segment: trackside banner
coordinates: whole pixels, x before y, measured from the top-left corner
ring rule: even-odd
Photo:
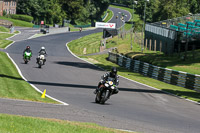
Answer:
[[[108,28],[115,29],[116,28],[116,24],[114,23],[106,23],[100,22],[96,22],[95,27],[98,28]]]

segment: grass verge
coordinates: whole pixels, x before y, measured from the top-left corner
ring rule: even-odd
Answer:
[[[105,20],[104,21],[104,22],[108,22],[113,16],[113,12],[112,11],[108,9],[107,12],[108,14]]]
[[[1,33],[0,34],[0,48],[4,48],[10,44],[11,43],[13,42],[10,40],[6,40],[6,38],[8,38],[14,35],[15,34]]]
[[[72,43],[72,45],[69,45],[69,48],[77,55],[81,55],[93,53],[99,52],[99,49],[101,37],[102,33],[97,33],[90,35],[82,38],[81,40],[79,39],[72,41],[70,44]]]
[[[110,70],[112,66],[116,66],[117,67],[119,71],[119,75],[139,82],[145,84],[159,89],[164,91],[169,92],[178,96],[189,99],[195,101],[200,102],[200,94],[195,91],[169,84],[144,76],[138,73],[134,73],[124,68],[118,66],[118,65],[106,60],[107,56],[108,57],[107,53],[106,55],[104,55],[84,56],[83,51],[82,53],[83,48],[87,49],[89,51],[93,51],[89,49],[97,49],[100,44],[100,43],[95,44],[92,42],[100,42],[100,38],[96,37],[99,36],[101,36],[102,33],[98,33],[100,34],[94,34],[86,36],[77,40],[75,40],[69,43],[68,46],[71,51],[82,58],[84,58],[96,65],[101,67],[108,71]],[[116,46],[120,50],[126,52],[130,52],[130,44],[126,43],[130,40],[121,40],[120,38],[120,40],[116,42],[113,40],[111,40],[111,42],[107,43],[107,46],[110,47]],[[135,51],[140,50],[140,47],[136,44],[133,45]],[[154,51],[146,51],[150,53]],[[93,39],[93,41],[90,41],[90,39]],[[83,45],[82,41],[83,43],[84,41],[84,47]],[[117,37],[114,39],[118,39]],[[108,44],[111,43],[112,42],[112,44]],[[93,53],[95,53],[94,50]],[[141,54],[141,53],[142,52],[138,53]]]
[[[119,67],[118,65],[106,60],[107,57],[108,59],[108,54],[104,54],[106,55],[102,55],[86,56],[81,56],[81,57],[86,59],[87,61],[91,62],[96,65],[108,71],[110,71],[113,66],[117,67],[118,71],[118,74],[122,76],[133,80],[139,82],[156,88],[170,93],[174,94],[183,98],[186,98],[195,101],[200,102],[200,94],[195,91],[173,85],[162,82],[142,75],[141,74],[132,72],[122,67]]]
[[[123,39],[118,39],[118,37],[115,37],[111,39],[107,40],[107,48],[112,47],[117,47],[119,53],[131,58],[152,64],[158,66],[175,70],[180,71],[187,72],[193,74],[199,74],[200,76],[200,61],[199,63],[200,57],[200,50],[195,50],[194,52],[190,51],[187,52],[187,59],[188,60],[184,61],[180,58],[183,57],[185,53],[184,52],[179,54],[167,55],[166,55],[161,52],[157,51],[143,50],[145,51],[141,52],[141,46],[135,43],[133,43],[133,48],[132,50],[130,49],[131,45],[131,41],[130,34],[127,34],[125,38]],[[137,39],[135,36],[134,39]]]
[[[99,126],[96,124],[89,123],[73,122],[66,121],[62,120],[52,119],[47,119],[28,117],[18,116],[14,115],[10,115],[0,114],[0,131],[4,133],[16,133],[14,132],[23,133],[45,133],[43,132],[52,133],[127,133],[127,132],[116,130]]]
[[[110,5],[110,7],[118,8],[124,10],[128,11],[131,15],[132,15],[130,20],[127,22],[126,22],[125,26],[125,30],[128,30],[132,28],[132,22],[136,23],[135,24],[134,28],[135,27],[136,28],[137,27],[141,27],[142,25],[142,19],[141,21],[138,14],[134,14],[133,16],[133,9],[125,7],[118,6],[114,5]]]
[[[0,32],[9,32],[10,30],[9,29],[2,26],[0,26]]]
[[[0,70],[0,97],[5,98],[19,99],[26,100],[42,102],[49,103],[59,103],[49,98],[42,99],[41,97],[41,94],[32,88],[27,82],[22,79],[17,70],[13,64],[4,52],[0,52],[0,63],[1,61]],[[48,90],[47,91],[48,93]]]
[[[12,21],[10,22],[13,22],[13,26],[27,27],[33,27],[33,25],[34,24],[23,21],[9,18],[2,16],[0,16],[0,19]]]

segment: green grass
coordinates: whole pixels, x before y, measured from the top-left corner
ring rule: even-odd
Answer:
[[[27,27],[33,27],[33,25],[34,24],[23,21],[9,18],[1,16],[0,15],[0,19],[12,21],[10,22],[13,22],[13,26]]]
[[[0,26],[0,32],[9,32],[11,30],[2,26]]]
[[[99,52],[100,41],[102,36],[102,33],[97,33],[95,34],[94,34],[84,37],[83,38],[72,41],[72,43],[70,43],[69,47],[75,54],[80,55],[89,54]]]
[[[200,61],[199,63],[200,57],[200,50],[196,50],[195,53],[195,58],[193,58],[193,52],[189,51],[188,54],[188,59],[185,61],[184,62],[181,58],[184,54],[184,52],[180,54],[180,56],[177,54],[170,55],[166,55],[161,52],[157,51],[144,50],[143,54],[141,51],[141,47],[139,44],[133,43],[133,50],[130,49],[131,45],[131,41],[130,34],[127,34],[125,38],[123,39],[118,39],[118,37],[117,36],[111,39],[107,40],[107,48],[113,47],[117,47],[119,53],[124,55],[130,58],[132,58],[158,66],[167,68],[179,71],[182,71],[187,72],[193,74],[200,74]],[[136,37],[132,39],[137,39]]]
[[[108,14],[105,20],[104,21],[104,22],[108,22],[113,16],[113,12],[112,11],[108,9],[107,12]]]
[[[131,37],[128,33],[124,39],[118,38],[118,35],[113,38],[107,40],[106,48],[118,47],[117,48],[118,52],[128,57],[140,60],[154,65],[171,69],[179,71],[182,71],[187,72],[193,74],[200,74],[200,61],[199,63],[200,57],[200,50],[196,50],[195,53],[195,57],[193,60],[193,56],[192,52],[188,52],[188,59],[185,61],[181,60],[181,58],[179,58],[185,54],[183,53],[182,52],[180,57],[176,54],[169,56],[164,55],[162,52],[156,51],[144,50],[143,54],[141,51],[141,47],[139,44],[133,43],[133,48],[131,51]],[[80,56],[85,54],[89,54],[99,52],[99,50],[102,33],[98,33],[96,34],[92,34],[71,42],[69,46],[70,49],[76,54]],[[136,41],[137,37],[133,37],[133,41],[135,39]],[[85,48],[85,52],[84,54],[84,50]]]
[[[173,85],[162,82],[142,75],[141,74],[132,72],[122,67],[120,67],[116,64],[106,60],[108,58],[108,54],[105,55],[101,55],[89,56],[81,56],[81,57],[86,59],[90,62],[91,62],[96,65],[108,71],[110,71],[113,66],[117,67],[118,71],[118,74],[122,76],[136,81],[142,83],[159,89],[164,91],[169,92],[178,96],[192,100],[199,102],[200,102],[200,94],[195,91]]]
[[[12,44],[12,41],[8,40],[5,39],[8,38],[14,35],[15,34],[1,33],[0,34],[0,48],[4,48],[10,44],[11,42]]]
[[[132,16],[131,17],[130,21],[128,22],[126,22],[125,26],[125,30],[128,30],[132,28],[132,22],[134,22],[134,23],[138,25],[136,26],[135,24],[135,27],[138,27],[138,26],[141,27],[142,23],[142,21],[140,19],[138,14],[134,14],[133,16],[133,9],[125,7],[118,6],[114,5],[110,5],[110,7],[118,8],[124,10],[128,11]]]
[[[68,45],[68,46],[72,52],[79,56],[83,58],[87,58],[87,60],[109,71],[111,67],[114,66],[118,67],[119,73],[120,75],[128,78],[151,86],[171,93],[176,95],[196,101],[200,102],[200,97],[199,93],[195,92],[195,91],[169,84],[144,76],[138,73],[135,73],[131,72],[124,68],[120,67],[116,64],[110,62],[105,59],[109,56],[107,55],[86,56],[85,57],[82,51],[85,47],[91,53],[95,53],[94,49],[99,49],[102,33],[97,33],[99,34],[92,34],[71,42]],[[130,50],[130,45],[131,47],[130,40],[130,35],[127,35],[123,40],[118,38],[117,36],[113,38],[108,40],[106,44],[107,48],[113,47],[117,47],[118,51],[123,54],[132,57],[136,56],[136,58],[145,56],[145,57],[149,58],[149,61],[156,59],[148,56],[152,55],[157,55],[154,51],[150,51],[146,50],[145,53],[147,54],[141,53],[141,49],[139,45],[137,44],[133,44],[133,50]],[[160,61],[165,61],[164,58],[161,58]],[[158,52],[158,56],[163,54]],[[95,44],[94,46],[94,42],[96,42]],[[179,63],[181,62],[176,62]]]
[[[169,56],[165,55],[162,53],[157,52],[149,53],[145,52],[145,54],[141,56],[135,56],[135,59],[138,59],[142,61],[147,62],[154,65],[163,67],[179,71],[182,71],[187,72],[193,74],[199,74],[200,76],[200,50],[196,50],[195,53],[195,58],[193,58],[193,53],[191,51],[187,52],[188,57],[187,60],[184,61],[180,58],[185,55],[183,54],[185,53],[181,53],[180,56],[178,54],[174,54]],[[129,53],[130,57],[132,54]]]
[[[0,70],[0,97],[6,98],[19,99],[34,101],[49,103],[58,103],[48,98],[43,99],[41,98],[41,94],[35,90],[25,81],[22,78],[18,73],[17,70],[13,64],[4,52],[0,52],[0,63],[1,61]],[[47,88],[47,92],[48,94],[48,90]]]
[[[3,133],[126,133],[126,132],[108,128],[102,127],[96,124],[79,122],[71,122],[62,120],[52,119],[45,119],[39,118],[27,117],[12,115],[0,114],[0,132]]]

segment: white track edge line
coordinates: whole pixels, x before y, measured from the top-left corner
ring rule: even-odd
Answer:
[[[23,79],[27,82],[37,91],[42,94],[44,92],[41,91],[35,86],[29,82],[27,80],[22,74],[21,70],[19,68],[12,58],[10,56],[8,53],[6,53],[9,58],[15,66],[18,72]],[[47,97],[58,102],[63,104],[64,105],[70,105],[66,103],[52,97],[46,94]]]
[[[9,39],[11,39],[11,38],[19,34],[21,34],[21,31],[19,31],[19,33],[12,36],[8,38],[5,39],[8,40],[13,41]],[[12,44],[16,42],[14,40],[12,43],[5,47],[5,49],[6,49],[12,45]]]
[[[200,103],[186,98],[181,97],[176,95],[162,90],[148,85],[141,83],[131,79],[127,78],[123,76],[119,75],[121,77],[128,80],[136,83],[150,88],[161,91],[167,94],[174,96],[178,98],[183,99],[190,102],[200,105]],[[67,43],[66,42],[66,46],[70,53],[77,58],[86,62],[88,62],[88,63],[93,65],[99,68],[101,68],[99,69],[106,71],[104,69],[92,63],[77,56],[73,53],[71,51],[68,46],[68,43],[72,42],[71,41]],[[79,39],[82,38],[81,36]]]
[[[104,69],[92,63],[77,56],[69,49],[68,44],[72,41],[70,41],[66,43],[66,46],[69,52],[75,57],[86,62],[99,68],[100,69],[106,71]],[[116,129],[118,130],[130,132],[134,132],[135,131],[121,129]],[[79,39],[82,38],[81,36]]]
[[[29,82],[27,80],[23,75],[21,72],[21,71],[15,62],[10,56],[7,52],[6,53],[8,57],[12,62],[15,66],[18,72],[23,79],[27,82],[37,91],[42,94],[43,92],[38,89],[38,88]],[[54,98],[46,94],[47,97],[60,103],[64,105],[70,105],[64,102]],[[11,46],[11,45],[15,43],[15,41],[12,42],[12,43],[8,45],[5,49],[6,49]],[[19,33],[14,35],[14,36],[7,38],[8,39],[9,39],[19,34],[21,34],[21,31],[19,31]]]

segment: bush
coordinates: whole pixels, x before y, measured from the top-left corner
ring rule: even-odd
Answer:
[[[10,15],[12,19],[23,20],[21,21],[32,22],[33,21],[33,17],[27,15],[13,14],[14,15]]]
[[[3,16],[6,16],[7,14],[7,13],[4,9],[3,11]]]

